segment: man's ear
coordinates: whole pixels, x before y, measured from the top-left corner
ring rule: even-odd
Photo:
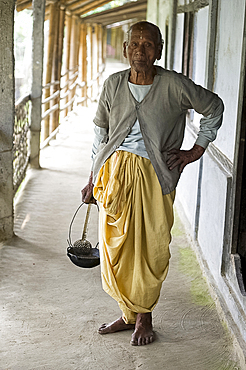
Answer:
[[[127,60],[127,51],[126,50],[127,46],[127,42],[125,41],[124,40],[123,47],[123,55]]]
[[[163,45],[160,45],[158,48],[157,54],[157,58],[155,59],[160,60],[162,55]]]

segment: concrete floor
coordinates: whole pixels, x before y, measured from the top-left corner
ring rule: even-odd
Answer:
[[[1,342],[0,349],[0,370],[107,370],[111,369],[130,370],[205,370],[242,369],[236,348],[225,324],[221,322],[194,254],[189,245],[180,220],[176,217],[171,248],[172,255],[169,274],[163,286],[159,303],[153,313],[153,318],[156,341],[151,345],[140,347],[133,347],[129,345],[131,332],[124,332],[101,336],[96,332],[99,324],[119,318],[120,313],[117,304],[101,289],[100,267],[89,269],[79,268],[72,264],[66,255],[68,228],[72,217],[81,200],[80,190],[86,184],[90,168],[90,151],[93,135],[93,109],[81,108],[62,124],[58,136],[41,153],[41,170],[28,170],[25,187],[20,193],[15,209],[15,237],[0,248],[0,278],[1,282],[0,313]],[[97,241],[97,211],[95,206],[92,211],[87,239],[95,245]],[[86,206],[84,206],[75,221],[72,232],[72,242],[80,238]]]

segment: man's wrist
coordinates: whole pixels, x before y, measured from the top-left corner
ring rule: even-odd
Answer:
[[[203,147],[197,144],[195,144],[191,150],[192,154],[192,157],[194,157],[194,160],[198,159],[204,154],[205,150]]]
[[[196,144],[194,144],[193,148],[191,148],[200,153],[204,153],[205,149],[205,148],[200,145]]]
[[[89,184],[93,184],[93,171],[91,171],[89,178]]]

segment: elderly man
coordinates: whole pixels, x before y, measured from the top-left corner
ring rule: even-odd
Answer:
[[[117,301],[122,313],[120,318],[109,324],[103,324],[99,329],[100,335],[128,329],[134,329],[130,344],[135,345],[145,345],[151,343],[154,339],[152,323],[152,312],[158,301],[162,284],[167,275],[170,257],[169,246],[171,239],[170,233],[173,223],[173,204],[175,196],[175,189],[181,173],[185,166],[201,157],[209,142],[213,141],[222,121],[223,103],[217,95],[195,84],[189,79],[181,74],[154,65],[155,61],[161,58],[163,43],[159,28],[148,22],[140,22],[133,25],[128,32],[128,38],[124,45],[124,55],[129,61],[131,68],[111,75],[104,83],[95,119],[95,140],[93,146],[93,168],[88,184],[82,191],[82,200],[87,203],[98,201],[100,206],[99,233],[102,282],[104,290]],[[201,120],[198,137],[192,149],[188,150],[180,150],[183,140],[187,110],[193,109],[204,116]]]

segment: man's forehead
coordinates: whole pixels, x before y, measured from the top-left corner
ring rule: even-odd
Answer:
[[[134,25],[130,33],[130,38],[137,38],[144,37],[150,39],[154,41],[157,41],[158,37],[156,31],[153,27],[148,26],[144,26],[136,25],[135,27]]]

